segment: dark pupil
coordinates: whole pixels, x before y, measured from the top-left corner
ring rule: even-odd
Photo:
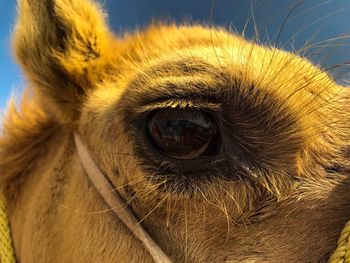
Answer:
[[[218,129],[213,119],[209,113],[203,111],[186,109],[166,109],[153,112],[147,123],[147,130],[152,143],[158,151],[170,157],[180,159],[191,159],[200,158],[213,155],[218,147]]]

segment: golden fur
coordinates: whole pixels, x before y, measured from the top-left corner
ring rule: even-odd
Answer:
[[[350,216],[349,144],[350,118],[348,114],[348,90],[338,85],[324,72],[302,57],[270,47],[255,44],[219,28],[209,28],[202,26],[153,25],[143,32],[117,37],[112,34],[105,23],[105,16],[95,2],[87,0],[19,0],[19,13],[13,40],[16,56],[28,80],[28,93],[18,110],[10,106],[0,140],[0,171],[1,188],[7,195],[14,244],[19,262],[153,262],[148,253],[108,208],[87,178],[78,158],[71,134],[76,130],[82,135],[100,168],[108,176],[153,238],[175,262],[323,262],[334,249],[341,229]],[[232,136],[224,142],[226,149],[237,147],[245,154],[242,163],[251,165],[247,176],[240,176],[225,168],[231,159],[224,159],[211,163],[216,169],[205,171],[196,179],[181,178],[182,185],[176,185],[180,172],[176,165],[169,161],[160,161],[144,148],[136,127],[141,116],[156,108],[187,107],[193,104],[212,110],[225,117],[231,128],[226,132]],[[174,172],[161,177],[150,160]]]

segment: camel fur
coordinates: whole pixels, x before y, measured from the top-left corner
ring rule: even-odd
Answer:
[[[107,27],[105,14],[97,3],[91,0],[18,0],[18,17],[13,36],[14,53],[27,79],[26,94],[18,106],[11,105],[4,121],[0,142],[0,184],[7,199],[12,234],[17,258],[20,263],[42,262],[153,262],[148,252],[108,207],[88,179],[77,154],[73,139],[73,132],[78,132],[84,140],[100,169],[110,180],[146,230],[174,262],[325,262],[336,246],[336,241],[343,226],[350,217],[349,138],[350,132],[349,91],[335,82],[327,73],[301,56],[247,40],[224,29],[197,25],[154,24],[142,31],[117,36]],[[186,176],[183,172],[183,163],[162,157],[147,145],[143,124],[150,111],[168,108],[187,108],[191,106],[215,112],[222,137],[223,155],[217,158],[190,161]],[[248,169],[246,174],[238,173],[231,167],[237,162]]]

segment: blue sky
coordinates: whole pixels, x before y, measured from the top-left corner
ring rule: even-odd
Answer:
[[[15,7],[15,0],[0,0],[0,21],[1,19],[0,28],[0,109],[3,109],[10,95],[11,90],[23,86],[21,78],[21,72],[13,61],[11,55],[10,40],[11,30],[14,20],[16,12]]]
[[[143,0],[100,0],[109,13],[109,24],[118,35],[125,31],[145,27],[153,18],[157,20],[174,20],[179,22],[190,21],[197,21],[208,24],[212,19],[213,23],[224,26],[234,26],[238,32],[242,31],[252,9],[254,13],[255,20],[258,25],[262,41],[266,43],[268,38],[276,45],[276,33],[279,32],[285,18],[298,1],[294,0],[265,0],[253,1],[253,9],[250,1],[240,0],[218,0],[214,2],[213,16],[210,18],[212,0],[179,0],[175,1]],[[280,35],[277,45],[290,50],[293,44],[296,49],[305,45],[307,40],[313,38],[313,42],[317,42],[343,35],[350,34],[350,0],[307,0],[302,5],[298,6],[290,16]],[[14,0],[0,0],[0,109],[4,108],[12,90],[19,90],[25,85],[25,81],[21,76],[21,71],[13,61],[11,54],[10,36],[16,12]],[[345,40],[331,43],[331,47],[322,49],[321,55],[311,57],[317,64],[324,58],[322,65],[326,68],[332,65],[350,61],[350,40]],[[249,38],[253,35],[252,23],[249,23],[246,31]]]

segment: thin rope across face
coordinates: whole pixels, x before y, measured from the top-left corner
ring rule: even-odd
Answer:
[[[104,174],[100,171],[80,137],[77,133],[74,133],[75,142],[79,157],[86,172],[88,177],[104,200],[120,219],[134,235],[134,236],[140,240],[151,255],[156,263],[170,263],[172,262],[153,239],[148,234],[144,229],[128,207],[124,203],[118,192],[114,190],[115,188]]]

